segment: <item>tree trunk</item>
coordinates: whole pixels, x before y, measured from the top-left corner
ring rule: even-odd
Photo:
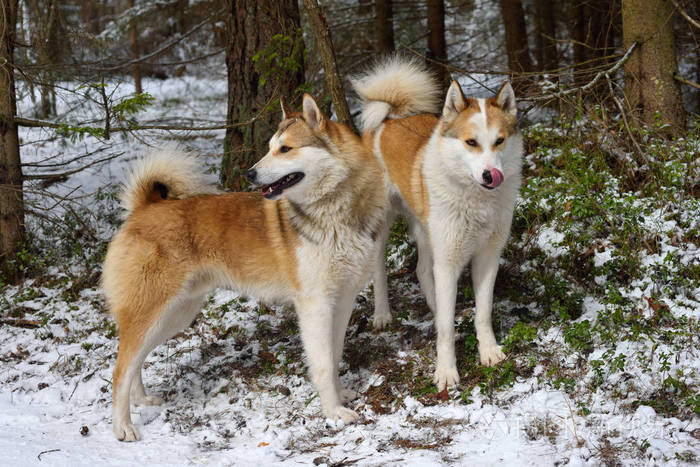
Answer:
[[[227,120],[229,124],[247,121],[259,116],[252,124],[226,130],[220,180],[225,187],[239,189],[245,185],[244,172],[266,153],[268,140],[276,130],[280,118],[277,101],[281,94],[290,100],[294,99],[304,81],[303,52],[304,51],[297,0],[236,0],[230,2],[226,15],[227,27],[227,38],[226,63],[228,75],[228,109]]]
[[[693,28],[693,33],[695,41],[695,49],[696,75],[695,82],[700,84],[700,29],[696,28]],[[696,100],[696,107],[695,112],[700,114],[700,89],[694,88]],[[695,0],[695,8],[696,16],[700,11],[700,0]]]
[[[534,71],[529,52],[526,24],[521,0],[500,0],[500,4],[503,21],[505,25],[506,47],[508,59],[508,64],[512,77],[512,84],[517,94],[522,94],[528,86],[529,78],[522,76],[522,72],[529,72]]]
[[[14,261],[24,242],[24,209],[18,131],[14,118],[16,111],[14,76],[12,66],[18,1],[14,0],[0,0],[0,272],[12,282],[19,277],[19,271],[14,265]]]
[[[445,35],[445,15],[444,0],[427,0],[428,51],[428,58],[432,60],[428,62],[429,68],[433,70],[439,81],[442,85],[445,93],[450,83],[450,75],[444,65],[447,65],[447,55]]]
[[[376,0],[375,7],[376,52],[383,53],[392,52],[395,48],[393,25],[392,14],[393,16],[392,0]]]
[[[330,94],[338,121],[349,127],[352,131],[358,132],[352,120],[341,82],[339,74],[329,28],[322,14],[321,8],[318,4],[317,0],[303,0],[306,11],[309,17],[309,21],[314,32],[321,57],[326,79],[326,84]]]
[[[637,42],[638,47],[624,66],[625,74],[625,93],[631,109],[631,120],[635,126],[640,127],[661,123],[667,125],[663,132],[668,135],[677,135],[685,128],[685,114],[681,97],[679,84],[673,77],[677,72],[677,62],[673,24],[674,7],[669,0],[622,0],[623,47],[627,49],[632,43]]]
[[[60,62],[62,56],[70,56],[70,43],[65,38],[65,32],[58,0],[46,0],[42,2],[38,0],[28,0],[27,4],[30,8],[33,38],[33,42],[42,70],[39,74],[40,78],[40,106],[37,113],[41,119],[56,114],[56,104],[54,84],[55,80],[55,71],[52,66]]]
[[[140,49],[138,39],[138,33],[135,19],[131,19],[129,25],[129,37],[131,52],[133,59],[137,59],[140,55]],[[132,72],[134,80],[135,90],[136,94],[142,94],[142,76],[139,62],[135,62],[132,67]],[[130,9],[134,7],[134,0],[128,0],[126,7]]]
[[[535,0],[534,4],[535,12],[535,45],[537,60],[537,70],[541,72],[556,69],[558,66],[558,54],[555,40],[556,38],[556,26],[555,17],[557,4],[546,0]],[[549,77],[551,79],[556,77]]]

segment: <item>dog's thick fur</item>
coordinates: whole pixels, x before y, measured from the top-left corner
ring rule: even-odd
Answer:
[[[139,405],[161,404],[163,400],[145,393],[141,375],[142,364],[150,351],[189,325],[200,311],[204,296],[215,287],[229,287],[267,301],[288,302],[295,306],[312,380],[319,393],[324,416],[347,423],[357,420],[357,413],[343,406],[353,392],[340,388],[338,369],[346,329],[356,295],[370,278],[373,261],[379,247],[376,234],[384,228],[388,198],[381,167],[359,138],[343,125],[328,120],[320,111],[312,97],[306,95],[301,115],[283,105],[283,121],[270,142],[270,150],[247,175],[264,188],[262,193],[212,193],[195,170],[196,162],[189,156],[172,151],[162,153],[138,163],[123,193],[123,202],[128,218],[110,243],[105,260],[102,287],[119,328],[119,350],[113,377],[113,429],[118,440],[133,441],[140,437],[130,418],[130,400]]]
[[[495,365],[505,357],[494,336],[491,321],[493,291],[500,256],[509,234],[513,212],[520,185],[523,144],[516,123],[516,101],[511,85],[507,82],[494,97],[485,99],[465,98],[457,81],[450,85],[440,118],[430,113],[439,111],[435,96],[440,91],[436,81],[423,67],[401,57],[392,57],[365,75],[354,80],[354,88],[363,100],[363,140],[379,159],[390,178],[390,193],[393,209],[388,218],[387,227],[397,212],[407,216],[419,251],[417,274],[428,305],[435,314],[437,333],[437,363],[434,380],[439,390],[459,382],[454,347],[454,322],[457,282],[463,268],[471,261],[476,307],[475,324],[481,363]],[[392,320],[388,301],[384,253],[382,249],[376,257],[374,280],[375,294],[374,326],[380,329]],[[384,229],[381,241],[386,242],[388,231]]]

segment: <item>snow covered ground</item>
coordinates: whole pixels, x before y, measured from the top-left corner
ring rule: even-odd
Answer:
[[[125,165],[154,146],[175,142],[204,155],[202,165],[217,168],[224,133],[144,133],[71,141],[46,130],[22,129],[22,162],[44,165],[24,167],[26,173],[64,172],[89,160],[116,157],[45,187],[33,181],[27,194],[31,210],[44,215],[30,217],[29,280],[0,289],[0,460],[3,465],[276,465],[280,464],[375,465],[543,465],[697,463],[700,458],[700,340],[700,297],[698,240],[700,203],[687,196],[674,204],[640,193],[626,192],[610,180],[589,205],[571,188],[587,180],[568,182],[559,161],[562,150],[541,142],[558,134],[542,127],[527,135],[539,148],[528,156],[527,183],[515,220],[514,237],[504,257],[495,305],[498,336],[507,344],[509,359],[494,370],[476,364],[472,304],[467,272],[457,302],[458,360],[462,383],[440,395],[430,383],[435,356],[432,320],[410,269],[413,256],[401,227],[394,233],[390,253],[392,305],[397,318],[385,333],[371,329],[371,287],[360,296],[349,328],[341,380],[359,393],[350,406],[362,415],[358,425],[334,426],[321,416],[318,399],[308,379],[292,309],[265,306],[221,289],[212,295],[194,325],[153,352],[145,363],[144,380],[147,390],[166,399],[164,406],[135,408],[132,416],[143,440],[129,445],[115,440],[111,430],[111,373],[117,350],[116,330],[97,288],[103,250],[118,223],[114,195]],[[226,92],[224,81],[184,78],[147,82],[145,87],[156,103],[135,117],[141,121],[181,116],[214,122],[224,120]],[[634,213],[630,232],[652,243],[648,250],[637,252],[635,270],[624,275],[630,257],[614,233]],[[585,216],[598,203],[615,218],[611,225],[600,226]],[[58,104],[62,119],[78,118],[68,94]],[[101,118],[97,107],[81,111],[82,119]],[[31,101],[26,97],[20,101],[20,114],[30,115]],[[116,95],[128,95],[130,86],[109,84]],[[66,168],[46,165],[86,155]],[[697,165],[684,166],[687,177],[699,177]],[[568,257],[586,273],[569,268]]]

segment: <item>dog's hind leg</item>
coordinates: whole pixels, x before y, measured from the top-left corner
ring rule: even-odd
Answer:
[[[142,376],[142,370],[139,370],[132,384],[131,391],[131,398],[136,406],[155,406],[163,404],[164,400],[158,396],[146,394],[143,383]]]
[[[379,233],[377,240],[378,247],[375,253],[373,275],[374,297],[374,306],[373,325],[374,329],[380,330],[384,328],[392,321],[392,317],[389,303],[388,288],[388,283],[386,267],[386,250],[387,242],[392,221],[388,220]]]
[[[481,363],[485,365],[494,365],[506,358],[497,342],[492,328],[492,307],[494,286],[497,273],[501,249],[501,245],[493,245],[493,240],[474,254],[472,261],[472,278],[475,295],[476,312],[475,319],[475,326]]]
[[[135,441],[139,439],[139,433],[131,422],[130,411],[130,395],[133,395],[135,404],[140,405],[154,405],[161,398],[146,395],[141,378],[142,365],[148,354],[156,347],[186,327],[200,310],[202,296],[191,297],[182,295],[172,300],[152,323],[144,333],[142,328],[143,324],[136,320],[121,319],[119,323],[119,331],[120,339],[118,355],[113,377],[113,430],[117,439],[124,441]],[[135,312],[130,316],[139,316]]]
[[[142,339],[137,330],[132,328],[128,323],[120,323],[120,334],[118,355],[113,374],[113,431],[119,441],[135,441],[139,439],[138,432],[131,422],[130,409],[130,391],[135,376],[140,369],[139,355],[142,345]],[[124,313],[117,310],[117,317]]]
[[[416,269],[416,273],[427,304],[430,310],[434,313],[436,312],[435,291],[435,283],[433,269],[433,256],[428,236],[420,225],[414,225],[411,230],[416,242],[418,253],[418,263]]]

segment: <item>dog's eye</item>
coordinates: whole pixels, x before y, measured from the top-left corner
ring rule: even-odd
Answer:
[[[467,145],[474,147],[478,146],[478,144],[476,140],[474,139],[468,139],[465,141]]]
[[[504,138],[500,137],[495,141],[495,146],[499,146],[500,145],[504,142]]]
[[[288,146],[281,146],[280,148],[280,152],[283,153],[285,153],[293,149]]]

